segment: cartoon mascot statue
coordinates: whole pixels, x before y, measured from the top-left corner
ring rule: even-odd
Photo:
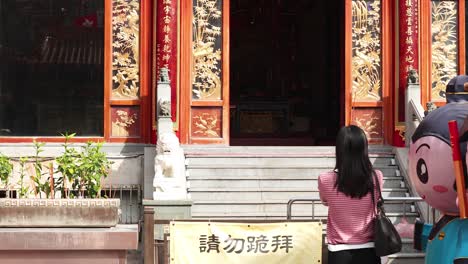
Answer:
[[[414,242],[417,249],[426,251],[425,264],[453,264],[468,263],[468,219],[461,219],[457,193],[457,189],[448,122],[455,119],[458,124],[458,129],[463,168],[462,176],[467,180],[467,173],[468,113],[468,76],[457,76],[448,83],[446,91],[447,104],[429,113],[420,124],[412,137],[409,152],[409,174],[413,185],[421,197],[431,206],[441,212],[441,218],[433,225],[416,222],[414,230]]]

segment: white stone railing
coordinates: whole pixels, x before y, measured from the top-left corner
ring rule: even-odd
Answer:
[[[405,138],[405,145],[408,147],[411,141],[411,137],[421,121],[423,120],[424,116],[424,110],[421,104],[420,95],[421,96],[419,83],[409,83],[406,91],[405,102],[406,107],[405,112],[405,121],[406,125]]]

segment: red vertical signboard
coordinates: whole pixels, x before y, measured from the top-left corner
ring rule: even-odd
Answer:
[[[398,101],[398,115],[397,122],[405,122],[405,97],[408,72],[412,69],[419,73],[419,69],[418,39],[418,0],[400,0],[399,3],[399,78]]]
[[[156,49],[157,57],[156,61],[157,71],[157,81],[159,78],[159,73],[161,68],[167,68],[169,71],[169,77],[171,84],[171,110],[172,120],[176,122],[177,110],[177,58],[178,60],[177,51],[177,46],[178,38],[177,40],[178,31],[177,22],[178,24],[177,0],[157,0],[157,8],[156,21],[157,25],[156,34],[156,43],[157,47]]]

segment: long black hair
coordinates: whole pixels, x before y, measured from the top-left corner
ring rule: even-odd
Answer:
[[[352,198],[361,198],[371,191],[373,188],[373,178],[374,170],[368,156],[368,148],[367,137],[362,129],[353,125],[342,127],[338,133],[336,141],[336,160],[335,171],[337,174],[337,179],[335,183],[337,190]]]

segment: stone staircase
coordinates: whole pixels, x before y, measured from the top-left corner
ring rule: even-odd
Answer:
[[[286,220],[287,202],[293,198],[306,198],[319,199],[317,184],[317,178],[321,172],[331,170],[335,165],[334,147],[221,147],[195,146],[185,146],[187,173],[189,185],[189,192],[193,201],[192,216],[197,219],[249,219]],[[377,146],[370,148],[371,161],[376,169],[382,170],[384,177],[384,187],[382,191],[384,197],[409,197],[409,191],[396,163],[391,147]],[[327,208],[318,202],[313,209],[311,204],[295,204],[292,208],[293,219],[312,219],[312,215],[317,219],[326,222]],[[410,204],[405,205],[401,203],[387,203],[385,207],[388,215],[396,225],[404,215],[411,224],[419,215],[414,205]],[[415,252],[412,248],[412,240],[404,238],[404,250],[400,253],[390,256],[388,263],[423,263],[423,254]]]

